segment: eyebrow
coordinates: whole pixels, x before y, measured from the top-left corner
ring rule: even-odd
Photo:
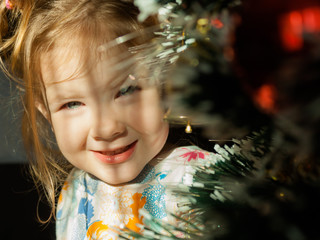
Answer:
[[[121,57],[115,57],[121,60],[119,62],[114,64],[112,71],[112,75],[113,75],[111,80],[108,84],[108,88],[112,88],[110,89],[116,88],[128,81],[128,79],[134,82],[138,82],[137,81],[135,74],[134,74],[136,70],[136,63],[135,65],[136,59],[132,56],[134,55],[129,55],[130,57],[129,58],[125,58],[129,54],[121,54]],[[73,73],[68,77],[64,79],[50,81],[44,84],[46,89],[51,87],[51,86],[76,80],[80,79],[91,71],[87,70],[83,70],[86,68],[81,67]],[[116,74],[119,73],[121,74]]]
[[[127,79],[129,75],[133,75],[135,70],[136,63],[137,61],[134,55],[127,51],[121,51],[120,53],[115,56],[111,57],[107,54],[108,58],[108,62],[109,60],[111,62],[110,66],[112,69],[115,77],[114,77],[110,83],[110,87],[112,88],[116,87],[121,84]],[[103,48],[104,46],[102,45],[98,48]],[[106,51],[104,50],[100,50],[101,52]]]
[[[78,92],[72,91],[63,91],[65,92],[59,91],[58,93],[56,92],[48,96],[48,93],[46,98],[52,102],[62,102],[66,100],[73,99],[81,99],[85,98]]]

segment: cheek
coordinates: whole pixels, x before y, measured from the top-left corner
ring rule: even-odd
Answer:
[[[84,144],[85,138],[84,139],[86,129],[83,123],[65,120],[63,120],[52,118],[52,123],[56,139],[56,140],[61,151],[67,158],[66,153],[71,152],[79,148]]]
[[[149,107],[146,108],[139,108],[139,110],[132,111],[132,114],[130,114],[130,125],[138,131],[142,133],[149,134],[153,134],[158,131],[162,129],[166,124],[163,120],[164,112],[160,109]]]
[[[153,134],[158,131],[163,129],[167,124],[163,121],[164,115],[164,111],[161,107],[160,101],[158,96],[157,91],[148,91],[140,98],[142,99],[139,104],[132,108],[129,114],[128,119],[132,124],[132,126],[141,132],[148,134]]]

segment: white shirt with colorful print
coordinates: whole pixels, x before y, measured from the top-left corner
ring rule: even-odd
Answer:
[[[178,209],[177,205],[178,199],[170,191],[170,186],[176,186],[180,184],[190,184],[190,175],[187,170],[194,163],[200,160],[205,161],[213,158],[213,153],[205,151],[195,146],[178,147],[170,153],[166,158],[152,165],[153,161],[145,167],[138,177],[132,183],[122,186],[111,186],[97,179],[91,175],[79,169],[74,169],[70,174],[62,189],[59,199],[57,209],[56,234],[57,240],[109,239],[108,240],[118,239],[118,234],[116,230],[121,226],[126,227],[137,232],[143,231],[139,228],[143,225],[143,217],[139,213],[139,209],[144,209],[151,215],[156,218],[161,219],[170,223],[175,220],[168,213],[177,213]]]

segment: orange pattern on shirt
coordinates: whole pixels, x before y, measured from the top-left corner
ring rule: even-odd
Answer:
[[[104,233],[109,229],[108,226],[103,224],[102,221],[98,221],[93,223],[92,223],[89,228],[86,235],[89,240],[100,239],[101,236],[102,238],[102,234],[106,234]],[[96,237],[93,237],[94,236]]]
[[[132,209],[133,217],[129,219],[129,221],[126,225],[127,228],[136,232],[140,232],[142,230],[135,224],[143,224],[143,216],[140,217],[139,214],[139,209],[143,208],[146,202],[146,197],[143,197],[142,199],[142,193],[136,193],[132,196],[133,200],[133,204],[129,206]]]

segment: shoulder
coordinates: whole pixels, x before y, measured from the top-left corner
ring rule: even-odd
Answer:
[[[94,192],[97,186],[98,181],[91,177],[89,177],[89,175],[83,171],[75,168],[70,173],[61,190],[61,192],[59,200],[63,201],[65,199],[63,198],[71,197],[75,198],[75,196],[82,195],[85,193],[90,193]]]
[[[83,236],[86,223],[86,219],[81,217],[82,213],[91,214],[88,212],[90,208],[89,204],[92,197],[95,193],[97,191],[98,181],[87,174],[81,170],[77,169],[73,169],[70,173],[61,190],[58,200],[56,218],[57,216],[56,225],[56,234],[59,240],[62,235],[68,239],[81,239],[76,237],[79,236]],[[68,231],[69,227],[73,229],[72,233],[78,235],[70,237],[69,235],[71,231]]]
[[[203,163],[208,162],[215,157],[213,153],[206,151],[196,146],[184,146],[173,149],[170,154],[156,163],[154,166],[155,171],[155,175],[161,176],[164,182],[173,183],[184,183],[184,179],[187,173],[196,165],[203,165]]]
[[[185,165],[191,165],[196,164],[200,161],[209,160],[214,157],[214,153],[210,152],[207,151],[202,149],[197,146],[191,145],[193,146],[187,146],[179,147],[173,150],[171,154],[167,157],[170,159],[174,159],[175,161],[183,163]]]
[[[58,209],[56,210],[62,209],[63,206],[64,210],[68,205],[73,205],[73,203],[77,203],[77,201],[89,195],[93,195],[97,190],[98,185],[99,181],[83,171],[78,169],[73,169],[70,173],[67,179],[62,187],[58,201]]]

